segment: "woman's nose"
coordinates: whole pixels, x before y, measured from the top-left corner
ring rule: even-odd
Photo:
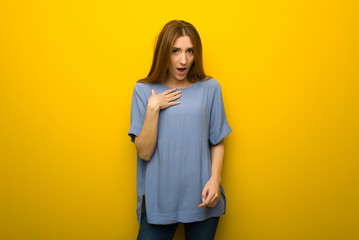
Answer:
[[[187,62],[186,54],[185,53],[181,55],[180,62],[181,64],[185,65]]]

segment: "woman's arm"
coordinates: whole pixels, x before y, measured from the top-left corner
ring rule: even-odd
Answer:
[[[212,167],[212,171],[211,178],[212,179],[220,184],[221,183],[221,179],[222,169],[224,157],[224,144],[223,139],[221,142],[216,145],[212,145],[211,148]]]
[[[149,161],[150,160],[156,146],[157,142],[158,122],[159,112],[160,110],[158,106],[154,106],[149,104],[147,106],[145,118],[143,126],[141,131],[138,137],[135,137],[135,145],[140,158],[144,160]]]
[[[212,171],[211,176],[209,180],[204,187],[202,193],[202,200],[203,202],[197,207],[203,207],[207,205],[209,207],[213,207],[216,205],[220,198],[220,190],[221,176],[224,157],[224,146],[223,139],[221,142],[216,145],[212,145],[211,148]]]
[[[175,91],[175,89],[169,89],[157,95],[153,89],[152,94],[148,101],[145,118],[141,131],[139,136],[135,137],[135,144],[138,154],[140,158],[146,161],[150,160],[155,149],[157,142],[158,123],[159,113],[161,109],[164,109],[170,106],[176,105],[180,103],[179,101],[175,102],[173,101],[181,96],[180,91]]]

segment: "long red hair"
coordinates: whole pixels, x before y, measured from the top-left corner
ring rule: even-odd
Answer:
[[[183,36],[187,36],[190,38],[193,45],[194,55],[194,61],[187,75],[187,79],[192,83],[203,80],[210,77],[205,75],[203,67],[202,58],[202,46],[200,37],[197,31],[193,25],[185,21],[181,20],[172,20],[165,25],[158,36],[155,49],[151,68],[149,73],[147,77],[142,79],[138,80],[138,82],[150,83],[156,83],[165,80],[168,74],[168,68],[171,54],[174,43],[178,37]]]

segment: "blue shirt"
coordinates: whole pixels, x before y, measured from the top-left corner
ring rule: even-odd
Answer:
[[[232,131],[227,121],[225,112],[220,84],[214,78],[204,81],[199,81],[185,88],[178,88],[181,92],[182,96],[174,101],[181,101],[181,103],[159,111],[157,144],[149,162],[143,160],[137,155],[137,217],[140,224],[143,198],[145,194],[145,203],[148,222],[152,224],[169,224],[179,222],[185,223],[205,220],[210,217],[216,217],[225,214],[226,208],[226,200],[224,190],[220,185],[220,199],[214,208],[206,206],[198,209],[198,205],[202,203],[202,190],[211,176],[211,145],[216,145]],[[150,98],[152,88],[157,94],[172,88],[160,83],[138,83],[134,87],[131,106],[131,122],[128,134],[134,143],[135,136],[140,134],[145,118],[148,99]]]

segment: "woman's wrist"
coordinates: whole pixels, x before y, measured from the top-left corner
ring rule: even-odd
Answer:
[[[147,110],[155,112],[159,112],[160,111],[160,107],[158,105],[154,104],[148,103],[147,108]]]
[[[211,180],[212,180],[218,183],[219,185],[221,182],[221,177],[214,175],[211,176]]]

